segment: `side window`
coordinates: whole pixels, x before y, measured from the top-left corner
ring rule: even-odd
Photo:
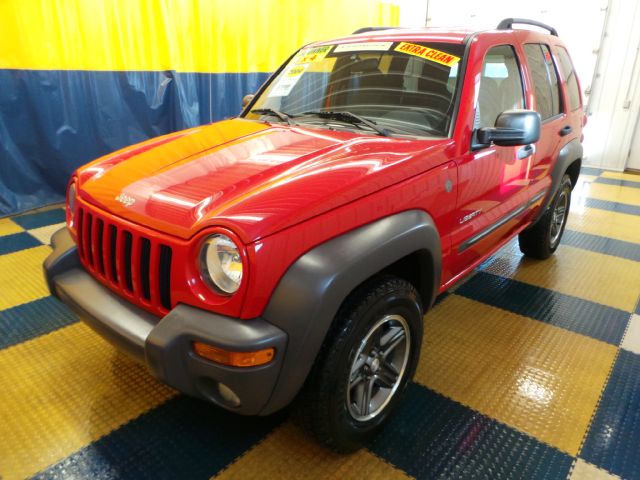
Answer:
[[[562,74],[567,84],[570,111],[573,111],[581,107],[581,101],[577,78],[568,53],[565,48],[561,47],[557,48]]]
[[[523,85],[517,58],[513,47],[506,45],[490,48],[486,55],[483,63],[478,100],[475,119],[474,128],[493,127],[498,116],[507,110],[524,108]]]
[[[551,55],[548,46],[539,44],[525,44],[524,49],[535,91],[536,105],[536,110],[540,113],[542,120],[552,117],[560,113],[559,90],[558,79]]]

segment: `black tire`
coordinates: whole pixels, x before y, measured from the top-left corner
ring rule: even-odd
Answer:
[[[544,214],[536,223],[523,231],[519,235],[519,245],[521,252],[527,256],[538,259],[547,259],[555,252],[559,245],[563,234],[569,213],[571,198],[572,184],[569,175],[565,174],[562,179],[560,186],[553,200]]]
[[[344,453],[358,450],[378,431],[397,405],[408,382],[414,375],[420,352],[423,328],[423,314],[418,294],[410,283],[397,277],[383,276],[368,281],[351,294],[339,311],[309,376],[297,404],[298,416],[319,440],[335,451]],[[355,397],[369,391],[369,402],[364,401],[365,396]],[[392,384],[392,377],[394,387],[383,388],[381,384]],[[408,332],[403,341],[400,330]],[[353,393],[354,401],[348,401]]]

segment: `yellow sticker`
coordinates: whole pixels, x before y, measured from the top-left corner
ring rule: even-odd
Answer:
[[[331,49],[332,45],[324,46],[307,49],[301,51],[298,55],[298,57],[295,61],[296,64],[302,64],[316,62],[324,59]]]
[[[433,49],[420,45],[406,42],[402,42],[396,46],[394,50],[411,55],[417,56],[452,68],[461,58],[435,49]]]
[[[295,77],[301,75],[305,71],[308,66],[309,65],[296,65],[291,68],[290,68],[286,74],[286,76],[291,77]]]

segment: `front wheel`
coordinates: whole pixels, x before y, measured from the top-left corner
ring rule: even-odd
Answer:
[[[299,403],[299,410],[304,416],[307,424],[318,439],[336,451],[347,452],[360,448],[378,431],[394,410],[408,382],[415,372],[422,340],[422,308],[415,288],[403,279],[386,276],[368,282],[354,292],[339,311],[307,382]]]
[[[566,224],[569,213],[572,187],[570,176],[565,174],[561,182],[560,187],[549,207],[545,213],[536,223],[519,234],[519,244],[521,252],[530,257],[540,259],[545,259],[551,256],[559,246]]]

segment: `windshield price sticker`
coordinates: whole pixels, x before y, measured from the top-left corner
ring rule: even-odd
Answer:
[[[443,65],[451,67],[460,61],[460,57],[420,45],[406,42],[402,42],[396,46],[394,50],[411,55],[417,56]]]
[[[333,46],[331,45],[328,46],[316,47],[303,50],[298,54],[295,60],[295,64],[303,64],[317,62],[325,58]]]
[[[310,64],[297,64],[289,67],[287,71],[283,74],[269,94],[268,97],[279,97],[288,96],[291,91],[300,79]]]
[[[336,46],[334,53],[350,52],[357,51],[385,51],[389,50],[393,42],[364,42],[360,43],[356,43],[342,44]]]

